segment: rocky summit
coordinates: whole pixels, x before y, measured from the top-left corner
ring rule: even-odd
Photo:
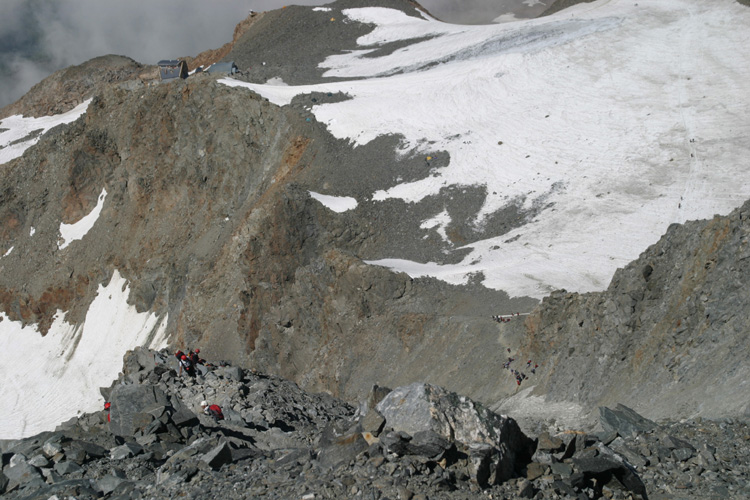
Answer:
[[[3,442],[0,493],[7,499],[90,498],[252,498],[309,499],[334,498],[399,499],[524,498],[547,499],[572,498],[727,498],[750,494],[747,481],[750,432],[746,423],[730,419],[719,421],[652,422],[623,405],[599,409],[600,423],[596,432],[568,429],[528,436],[511,417],[494,413],[480,403],[435,385],[417,383],[393,389],[375,386],[357,407],[326,394],[310,394],[288,380],[224,363],[199,363],[194,377],[179,369],[176,357],[169,350],[155,351],[139,348],[127,353],[119,380],[101,391],[110,408],[76,417],[52,431],[19,440]],[[200,410],[203,402],[220,405],[224,419],[218,420]]]

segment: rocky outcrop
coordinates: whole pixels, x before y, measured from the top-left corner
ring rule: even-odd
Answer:
[[[309,394],[287,380],[227,365],[205,364],[195,378],[175,372],[176,358],[166,351],[137,350],[126,354],[122,375],[112,386],[101,391],[109,396],[149,394],[129,399],[130,407],[112,405],[109,423],[105,412],[81,415],[49,432],[3,444],[0,494],[9,499],[73,496],[80,498],[129,498],[207,495],[235,498],[266,496],[270,498],[322,497],[429,498],[644,498],[675,494],[695,498],[742,498],[750,492],[743,478],[748,472],[747,422],[694,420],[642,424],[647,420],[628,408],[601,409],[603,432],[594,434],[571,430],[543,432],[532,438],[526,436],[509,416],[500,416],[468,398],[429,384],[415,384],[390,390],[377,386],[359,410],[326,394]],[[204,415],[198,406],[202,399],[221,405],[226,419],[218,421]],[[608,424],[625,421],[639,424],[608,428]],[[122,426],[123,420],[144,424]],[[139,365],[136,359],[152,361]]]
[[[543,360],[545,369],[536,390],[552,401],[572,400],[592,404],[612,404],[620,402],[637,409],[646,408],[650,417],[748,415],[750,391],[743,382],[750,374],[746,360],[750,354],[743,333],[750,319],[750,300],[744,290],[750,281],[750,268],[744,263],[750,255],[747,242],[750,237],[750,205],[749,201],[728,216],[671,226],[665,235],[632,263],[616,272],[606,292],[587,294],[552,293],[526,321],[524,348],[530,357]]]
[[[412,498],[416,493],[438,498],[464,498],[484,491],[493,496],[519,494],[524,497],[570,494],[597,498],[624,490],[640,498],[648,497],[638,475],[620,454],[594,436],[577,436],[573,439],[540,436],[538,443],[524,435],[510,417],[496,415],[477,403],[439,387],[422,384],[394,389],[365,414],[327,395],[306,393],[289,381],[227,366],[202,365],[204,375],[192,377],[175,373],[176,359],[168,351],[156,352],[140,349],[126,354],[123,372],[112,387],[101,390],[111,398],[110,418],[103,412],[84,415],[63,424],[57,430],[5,444],[0,489],[5,498],[48,498],[56,494],[95,499],[106,494],[116,498],[173,497],[199,492],[236,498],[265,495],[276,498],[365,495]],[[223,406],[225,420],[213,421],[196,407],[201,398]],[[693,446],[674,437],[664,445],[695,450]],[[682,460],[691,459],[680,450],[672,454]],[[531,462],[533,455],[547,458],[541,462]],[[153,361],[141,365],[137,359]]]
[[[38,117],[58,114],[69,111],[112,83],[131,87],[136,87],[148,81],[158,80],[158,70],[155,66],[147,67],[125,56],[108,55],[95,58],[80,65],[59,70],[36,85],[18,101],[0,110],[0,119],[17,113],[29,117]]]

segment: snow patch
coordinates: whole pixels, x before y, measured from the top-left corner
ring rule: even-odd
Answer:
[[[443,241],[448,242],[449,240],[446,233],[446,227],[450,224],[451,220],[450,216],[447,210],[445,210],[432,218],[423,221],[419,228],[428,229],[437,228],[436,230],[443,240]]]
[[[34,325],[24,326],[21,322],[11,321],[4,313],[0,313],[0,350],[3,354],[3,361],[0,365],[0,378],[3,382],[4,409],[0,414],[0,439],[15,439],[54,429],[56,425],[83,412],[101,410],[103,402],[98,388],[110,385],[122,368],[122,358],[126,351],[137,346],[146,346],[157,349],[167,346],[166,330],[167,316],[160,318],[153,314],[137,312],[135,307],[127,304],[129,292],[126,280],[115,271],[108,285],[100,287],[82,325],[69,324],[64,320],[62,310],[58,312],[46,336],[41,336]]]
[[[60,224],[60,231],[62,242],[57,244],[59,249],[64,249],[73,241],[82,239],[94,225],[99,216],[104,204],[107,193],[104,188],[98,198],[97,204],[92,211],[77,222],[72,224]]]
[[[32,226],[30,229],[29,235],[30,237],[34,235],[35,233],[35,228]]]
[[[343,197],[320,194],[316,192],[310,191],[310,196],[321,203],[332,211],[340,213],[357,208],[358,203],[354,197]]]
[[[6,252],[3,256],[4,257],[6,257],[13,251],[14,247],[15,246],[11,246]]]
[[[88,99],[70,111],[57,115],[35,118],[27,118],[20,115],[12,115],[0,121],[0,165],[19,157],[30,147],[36,144],[47,131],[56,126],[73,122],[85,113],[92,99]]]
[[[288,84],[284,82],[282,78],[280,77],[275,77],[271,78],[266,81],[266,85],[287,86],[288,86]]]

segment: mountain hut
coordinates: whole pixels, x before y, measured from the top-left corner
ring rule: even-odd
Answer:
[[[180,60],[162,60],[157,63],[159,67],[160,77],[161,81],[178,78],[185,79],[188,75],[187,62]]]

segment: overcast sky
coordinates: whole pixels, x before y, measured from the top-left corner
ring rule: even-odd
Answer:
[[[234,26],[249,14],[249,10],[262,11],[275,9],[287,4],[306,5],[321,5],[330,2],[323,0],[298,0],[286,2],[281,0],[0,0],[0,108],[17,100],[33,85],[54,71],[105,54],[125,55],[145,64],[152,64],[161,59],[196,55],[201,51],[218,47],[231,40]],[[419,0],[436,17],[448,22],[465,23],[490,23],[499,16],[511,13],[524,17],[537,16],[552,0]]]

